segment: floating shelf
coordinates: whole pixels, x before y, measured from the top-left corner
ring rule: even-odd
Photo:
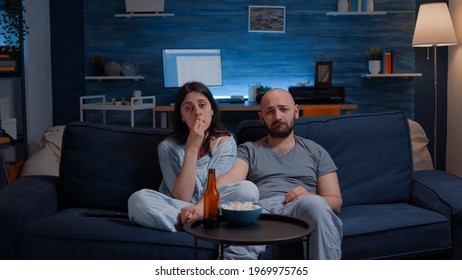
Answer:
[[[390,74],[362,74],[361,77],[370,79],[373,78],[405,78],[416,77],[420,77],[423,75],[420,73],[394,73]]]
[[[385,11],[375,11],[373,12],[327,12],[326,15],[331,16],[360,16],[367,15],[371,16],[376,15],[385,15],[388,13]]]
[[[85,80],[99,80],[97,81],[105,80],[133,80],[137,81],[139,80],[143,80],[146,78],[143,76],[85,76]]]
[[[172,13],[154,12],[150,13],[146,13],[142,12],[144,13],[131,13],[115,14],[115,17],[123,17],[127,18],[136,17],[165,17],[174,16],[174,14]]]

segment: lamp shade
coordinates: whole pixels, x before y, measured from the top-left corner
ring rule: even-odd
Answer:
[[[448,46],[457,44],[457,40],[447,4],[442,2],[438,2],[436,3],[429,3],[420,5],[417,19],[412,43],[412,47]]]

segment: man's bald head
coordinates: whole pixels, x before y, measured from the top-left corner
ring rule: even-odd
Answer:
[[[282,104],[291,106],[295,106],[295,103],[291,94],[287,91],[283,89],[279,88],[275,88],[270,90],[263,95],[260,102],[260,106],[262,110],[263,110],[269,106],[276,104]]]
[[[259,112],[259,117],[267,129],[271,137],[278,138],[285,138],[293,134],[294,123],[298,116],[299,112],[298,107],[295,103],[291,94],[283,89],[277,88],[271,90],[264,94],[260,102],[261,112]]]

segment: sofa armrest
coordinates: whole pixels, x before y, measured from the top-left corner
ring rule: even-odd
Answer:
[[[0,192],[0,259],[19,259],[21,250],[22,234],[25,227],[34,222],[57,212],[57,202],[56,187],[58,183],[58,177],[52,176],[25,176],[15,180],[12,184],[5,186]]]
[[[462,259],[462,239],[459,237],[462,236],[462,179],[452,174],[441,171],[426,170],[424,171],[415,171],[413,175],[412,198],[412,204],[437,212],[445,216],[451,220],[452,241],[453,245],[452,256],[455,259]]]

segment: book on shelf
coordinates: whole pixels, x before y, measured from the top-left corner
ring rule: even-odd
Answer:
[[[10,137],[4,136],[0,136],[0,144],[4,144],[12,142],[11,141]]]
[[[8,67],[12,66],[14,67],[16,66],[16,62],[13,60],[0,60],[0,67]]]
[[[362,12],[366,12],[367,10],[367,0],[362,0],[361,5],[361,10]]]
[[[390,50],[385,52],[386,64],[386,74],[391,74],[393,71],[393,52]]]
[[[358,4],[357,0],[351,0],[351,10],[352,12],[356,12],[357,10],[358,5],[356,4]]]
[[[0,71],[15,71],[15,67],[13,66],[0,66]]]
[[[366,8],[367,4],[367,0],[349,0],[350,6],[350,11],[353,12],[364,12],[368,9]]]
[[[393,51],[391,50],[385,50],[387,51],[383,51],[382,66],[381,74],[389,74],[393,73]]]
[[[0,58],[0,71],[14,71],[16,67],[16,62],[13,60],[12,60],[5,58]]]

